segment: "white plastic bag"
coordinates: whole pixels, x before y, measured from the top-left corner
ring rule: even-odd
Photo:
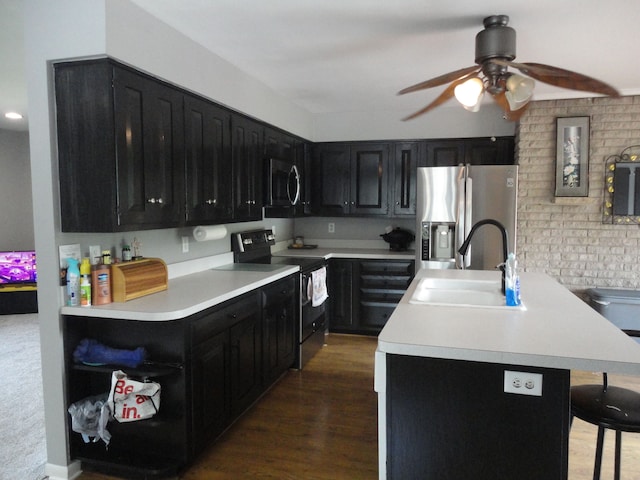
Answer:
[[[153,417],[159,409],[160,405],[160,385],[155,382],[142,382],[130,379],[123,371],[119,370],[112,373],[112,379],[111,388],[108,399],[108,402],[113,418],[122,423],[146,419]]]
[[[107,393],[104,394],[88,397],[76,402],[69,407],[68,411],[71,416],[72,422],[72,430],[81,434],[85,443],[96,442],[101,439],[108,445],[112,436],[105,427],[110,419],[110,413],[107,404]]]

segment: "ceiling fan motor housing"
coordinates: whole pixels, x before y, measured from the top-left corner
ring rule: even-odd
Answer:
[[[509,17],[506,15],[494,15],[485,18],[483,22],[485,29],[479,32],[476,36],[476,43],[475,62],[481,65],[486,61],[495,58],[511,61],[516,58],[516,33],[514,29],[508,26]]]

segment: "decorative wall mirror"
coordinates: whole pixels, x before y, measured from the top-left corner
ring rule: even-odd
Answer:
[[[619,155],[613,155],[607,158],[605,164],[605,185],[603,215],[603,223],[620,224],[640,224],[640,145],[634,145],[624,149]]]

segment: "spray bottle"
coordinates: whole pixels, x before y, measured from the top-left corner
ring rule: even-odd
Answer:
[[[80,266],[80,305],[84,307],[91,306],[91,265],[88,257],[84,257]]]
[[[74,258],[68,258],[67,263],[68,267],[66,277],[67,290],[68,306],[78,306],[80,301],[80,273],[78,267],[78,260]]]

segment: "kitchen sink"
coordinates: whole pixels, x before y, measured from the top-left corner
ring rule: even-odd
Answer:
[[[490,280],[449,279],[433,278],[423,278],[418,281],[415,291],[408,303],[415,304],[454,307],[479,308],[493,308],[515,310],[526,310],[523,304],[517,307],[505,306],[505,297],[502,293],[500,280],[495,281]]]

